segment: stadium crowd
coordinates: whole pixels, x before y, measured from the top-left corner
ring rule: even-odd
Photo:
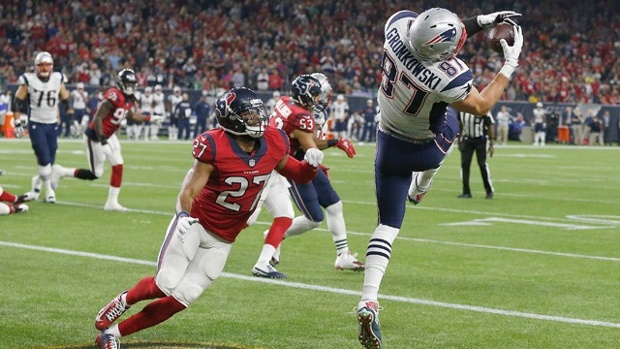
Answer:
[[[593,3],[571,0],[541,2],[536,0],[508,1],[386,1],[329,0],[267,1],[254,0],[238,1],[227,0],[118,1],[5,0],[0,6],[0,86],[16,82],[20,74],[31,69],[32,58],[38,50],[47,50],[55,57],[55,70],[63,72],[71,82],[107,86],[121,67],[130,66],[136,70],[141,85],[209,90],[234,86],[248,86],[260,91],[286,90],[293,77],[304,72],[322,72],[329,76],[335,93],[373,96],[379,84],[383,28],[387,16],[399,9],[421,10],[435,6],[447,7],[463,17],[507,9],[523,13],[520,23],[524,29],[525,43],[519,69],[506,92],[505,99],[550,102],[620,104],[620,3],[613,0],[601,0]],[[482,89],[501,67],[503,58],[486,47],[486,37],[480,34],[464,46],[461,56],[475,72],[477,88]]]

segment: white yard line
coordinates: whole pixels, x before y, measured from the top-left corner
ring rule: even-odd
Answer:
[[[422,305],[492,314],[505,316],[525,318],[537,320],[557,322],[599,327],[616,328],[620,329],[620,323],[615,323],[589,319],[582,319],[515,311],[460,304],[440,302],[430,300],[380,294],[379,298],[383,300]],[[0,246],[17,248],[75,256],[133,264],[152,266],[156,266],[156,262],[93,253],[55,248],[0,241]],[[263,283],[307,290],[354,296],[361,297],[361,292],[315,285],[261,278],[224,272],[221,276],[244,281]]]

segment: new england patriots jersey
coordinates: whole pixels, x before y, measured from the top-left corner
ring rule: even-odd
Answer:
[[[134,100],[130,98],[128,100],[125,96],[119,89],[114,87],[107,90],[104,95],[104,99],[110,101],[114,107],[102,120],[103,126],[103,135],[106,139],[113,135],[119,128],[122,122],[127,116],[134,106]],[[90,121],[87,132],[91,134],[95,134],[94,129],[94,122]]]
[[[277,102],[270,120],[270,124],[271,128],[277,128],[283,130],[290,140],[290,155],[293,155],[301,148],[298,140],[294,138],[289,138],[291,133],[296,130],[314,134],[315,128],[315,121],[312,112],[305,109],[295,104],[294,103],[289,96],[283,96]]]
[[[282,131],[269,126],[263,136],[258,139],[259,145],[252,154],[248,154],[242,150],[233,137],[221,128],[214,129],[203,133],[194,140],[193,156],[198,161],[213,165],[215,169],[208,179],[208,183],[194,200],[192,204],[190,215],[197,218],[205,229],[227,241],[234,242],[237,236],[246,225],[247,220],[255,210],[262,191],[276,166],[287,154],[289,150],[289,143],[288,138]]]
[[[415,58],[408,39],[410,27],[417,16],[416,12],[408,11],[400,11],[391,16],[386,23],[385,32],[384,55],[382,65],[382,81],[378,98],[381,113],[379,126],[383,129],[404,138],[421,141],[434,139],[448,104],[465,99],[472,89],[473,74],[464,62],[457,58],[436,62],[423,61]]]
[[[28,96],[30,108],[29,116],[29,120],[40,123],[51,124],[56,124],[58,116],[58,108],[59,96],[61,87],[65,80],[63,74],[56,72],[52,72],[47,81],[41,81],[35,73],[26,73],[20,76],[18,80],[18,85],[27,85],[28,89]]]

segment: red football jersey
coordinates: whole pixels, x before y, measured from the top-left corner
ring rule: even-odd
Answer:
[[[252,154],[248,154],[240,148],[233,137],[222,129],[214,129],[203,133],[194,140],[193,156],[199,161],[212,164],[215,168],[206,185],[192,203],[190,215],[197,218],[205,229],[227,241],[233,242],[242,229],[246,226],[246,222],[256,208],[261,193],[271,173],[289,150],[289,143],[288,138],[282,131],[272,127],[268,127],[263,137],[259,139],[259,145]]]
[[[108,138],[116,132],[120,126],[122,121],[126,118],[128,113],[134,107],[134,102],[132,98],[127,99],[123,93],[119,89],[112,87],[107,90],[104,95],[104,99],[108,100],[116,107],[107,114],[103,120],[103,137]],[[92,120],[89,125],[90,130],[95,130]]]
[[[312,113],[298,105],[294,104],[289,96],[283,96],[277,102],[270,120],[270,126],[284,130],[285,134],[290,137],[290,135],[294,130],[298,129],[305,132],[314,134],[315,128],[315,122]],[[293,155],[301,148],[298,140],[292,137],[290,140],[290,154]]]

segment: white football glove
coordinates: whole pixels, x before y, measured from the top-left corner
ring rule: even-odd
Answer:
[[[500,43],[503,49],[505,60],[505,65],[513,66],[515,69],[518,65],[518,59],[521,52],[522,47],[523,43],[523,37],[522,30],[520,26],[513,26],[514,34],[514,44],[511,46],[508,45],[505,39],[501,39]]]
[[[177,215],[177,223],[176,236],[181,240],[179,241],[184,242],[184,236],[188,233],[190,229],[193,224],[198,222],[197,218],[190,217],[187,211],[180,211]]]
[[[304,160],[306,160],[310,165],[314,167],[318,167],[322,162],[324,157],[324,153],[317,148],[309,148],[305,153]]]
[[[516,23],[510,17],[521,17],[522,14],[513,11],[501,11],[485,15],[481,15],[477,16],[477,21],[480,26],[486,29],[489,28],[494,27],[503,22],[507,22],[512,25],[516,27]]]

